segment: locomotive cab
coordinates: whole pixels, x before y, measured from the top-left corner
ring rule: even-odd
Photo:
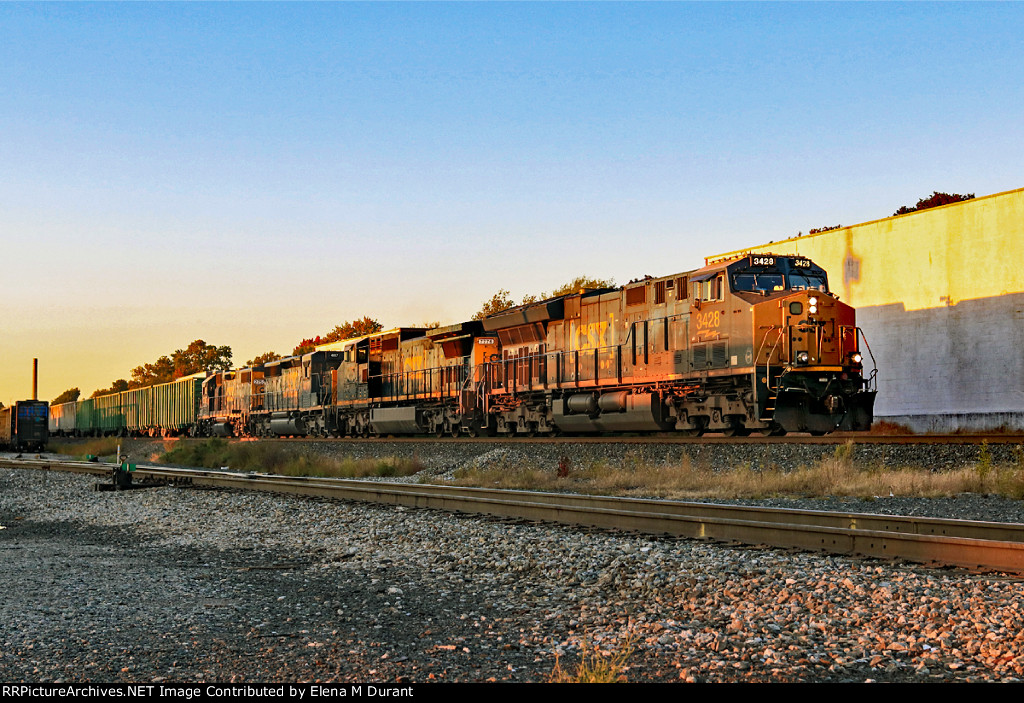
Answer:
[[[835,430],[865,430],[870,428],[874,399],[874,372],[865,380],[861,349],[862,335],[855,321],[855,311],[830,292],[826,272],[807,258],[795,256],[751,255],[729,265],[727,271],[733,295],[750,304],[752,319],[752,356],[755,367],[753,373],[760,419],[781,430],[804,431],[821,434]]]

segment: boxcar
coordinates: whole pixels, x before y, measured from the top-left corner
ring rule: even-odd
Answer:
[[[27,450],[45,450],[48,438],[48,405],[47,401],[27,400],[15,402],[13,406],[0,409],[0,446],[16,451]]]

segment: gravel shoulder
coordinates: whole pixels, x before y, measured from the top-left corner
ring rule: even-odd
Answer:
[[[774,550],[762,550],[306,498],[167,487],[112,493],[94,491],[95,478],[60,473],[0,469],[0,558],[5,564],[5,597],[0,603],[0,681],[338,682],[545,681],[559,659],[570,669],[584,644],[609,652],[630,650],[624,675],[631,682],[688,681],[1015,681],[1024,674],[1023,584],[1017,579]]]

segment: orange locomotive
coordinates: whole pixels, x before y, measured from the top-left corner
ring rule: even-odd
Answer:
[[[872,420],[876,370],[865,376],[854,310],[829,292],[826,272],[805,257],[760,254],[710,263],[697,271],[636,281],[616,289],[588,290],[510,309],[483,319],[436,329],[402,328],[337,343],[333,347],[259,367],[214,375],[206,380],[197,425],[199,433],[268,435],[469,434],[549,434],[557,432],[678,432],[695,436],[707,431],[734,435],[869,429]]]
[[[768,435],[800,430],[820,434],[836,430],[866,430],[871,426],[875,371],[865,380],[854,310],[828,292],[827,273],[804,257],[757,255],[710,264],[696,271],[634,282],[615,290],[591,291],[505,312],[483,320],[485,330],[497,333],[502,345],[501,360],[489,367],[488,412],[495,416],[497,430],[598,432],[609,431],[679,431],[693,436],[708,431],[740,436],[754,430]]]

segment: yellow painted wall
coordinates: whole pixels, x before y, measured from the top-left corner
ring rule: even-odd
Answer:
[[[744,251],[805,255],[828,271],[831,290],[857,308],[903,302],[906,311],[954,305],[961,301],[1024,292],[1024,188],[774,243],[756,246]]]

